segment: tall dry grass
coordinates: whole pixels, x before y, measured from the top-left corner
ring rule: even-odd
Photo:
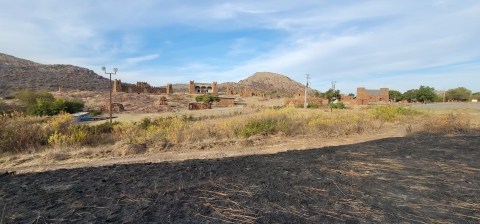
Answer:
[[[328,138],[368,132],[381,129],[384,123],[398,123],[419,122],[422,126],[420,132],[435,133],[464,133],[476,130],[470,123],[472,117],[467,110],[460,110],[444,115],[423,113],[403,107],[378,106],[366,111],[357,111],[349,110],[345,111],[325,112],[314,110],[306,110],[291,108],[267,109],[251,114],[242,114],[230,117],[225,117],[197,120],[192,117],[174,117],[160,118],[153,120],[146,118],[137,123],[107,123],[95,126],[88,126],[75,122],[71,115],[65,114],[48,119],[36,117],[29,117],[19,113],[7,114],[0,115],[0,153],[18,153],[33,152],[51,148],[80,148],[84,146],[89,146],[93,147],[118,141],[145,145],[149,148],[171,144],[196,143],[239,140],[256,135],[272,135],[279,134],[292,137],[306,135],[315,135]]]

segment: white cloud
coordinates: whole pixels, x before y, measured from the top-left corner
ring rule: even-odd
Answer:
[[[295,80],[303,82],[305,73],[311,73],[314,86],[324,91],[332,80],[338,80],[337,85],[354,91],[357,86],[390,86],[400,89],[416,88],[421,84],[434,86],[463,85],[476,91],[480,90],[470,82],[463,81],[477,76],[480,59],[480,46],[477,41],[480,34],[480,3],[476,1],[350,1],[290,1],[284,0],[227,2],[214,0],[181,2],[175,1],[92,1],[68,2],[58,0],[42,1],[0,1],[0,31],[0,52],[42,63],[62,63],[88,67],[97,71],[103,64],[112,68],[116,65],[133,79],[149,78],[153,85],[163,85],[165,79],[173,83],[186,82],[190,79],[206,81],[238,81],[258,71],[270,71],[287,75]],[[179,56],[162,64],[142,63],[165,56],[159,43],[182,51],[182,43],[173,35],[158,40],[155,35],[171,32],[184,38],[183,29],[190,29],[200,33],[213,33],[223,37],[224,41],[211,48],[225,48],[225,53],[200,52],[196,55]],[[268,39],[254,31],[275,32],[276,38],[267,45]],[[212,43],[192,35],[189,40],[200,46]],[[164,78],[150,78],[149,74],[155,74]],[[466,63],[470,66],[457,66]]]
[[[152,60],[156,58],[158,58],[159,55],[157,54],[152,54],[154,55],[149,55],[138,57],[124,59],[127,64],[132,65],[136,64],[140,62]]]

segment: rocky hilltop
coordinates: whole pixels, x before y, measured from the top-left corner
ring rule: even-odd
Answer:
[[[299,91],[304,91],[305,85],[299,82],[293,80],[286,76],[279,74],[268,72],[257,72],[246,79],[238,81],[238,85],[248,87],[254,90],[262,90],[266,92],[276,91],[280,93],[290,95],[288,94],[293,94]]]
[[[65,90],[104,90],[108,91],[108,79],[103,77],[88,69],[70,65],[46,65],[19,58],[5,54],[0,53],[0,94],[7,94],[14,90],[23,89],[58,91],[59,87]]]

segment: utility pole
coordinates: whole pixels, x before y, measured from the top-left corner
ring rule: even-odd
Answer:
[[[445,87],[444,88],[444,92],[443,103],[445,103],[446,94]]]
[[[307,91],[309,83],[309,74],[306,74],[306,83],[305,87],[304,100],[304,109],[306,109],[308,105],[307,100]]]
[[[107,73],[106,70],[105,66],[103,66],[102,69],[105,73],[105,74],[109,74],[110,75],[109,90],[109,96],[110,100],[108,101],[110,101],[109,108],[109,113],[110,123],[112,123],[112,94],[111,79],[111,75],[113,74],[115,75],[118,70],[117,68],[114,68],[114,73]]]
[[[335,87],[336,81],[332,81],[331,84],[332,82],[332,89],[333,95],[332,100],[336,100],[335,89]]]

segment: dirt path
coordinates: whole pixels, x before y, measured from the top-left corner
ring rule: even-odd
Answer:
[[[398,126],[371,133],[367,133],[360,135],[355,135],[336,138],[320,138],[313,136],[308,136],[291,138],[287,138],[280,136],[272,136],[267,145],[263,142],[258,142],[260,146],[242,147],[226,147],[221,149],[197,150],[180,149],[173,151],[126,157],[84,159],[80,161],[76,160],[58,161],[49,164],[41,163],[37,165],[28,165],[21,164],[11,167],[0,167],[0,173],[11,172],[21,173],[34,172],[42,172],[51,170],[106,166],[117,164],[127,164],[146,163],[151,162],[155,163],[169,161],[179,161],[197,159],[210,159],[250,155],[271,154],[293,150],[302,150],[332,146],[346,145],[359,143],[374,140],[393,137],[402,137],[406,135],[405,127]],[[257,140],[262,141],[262,139]]]

